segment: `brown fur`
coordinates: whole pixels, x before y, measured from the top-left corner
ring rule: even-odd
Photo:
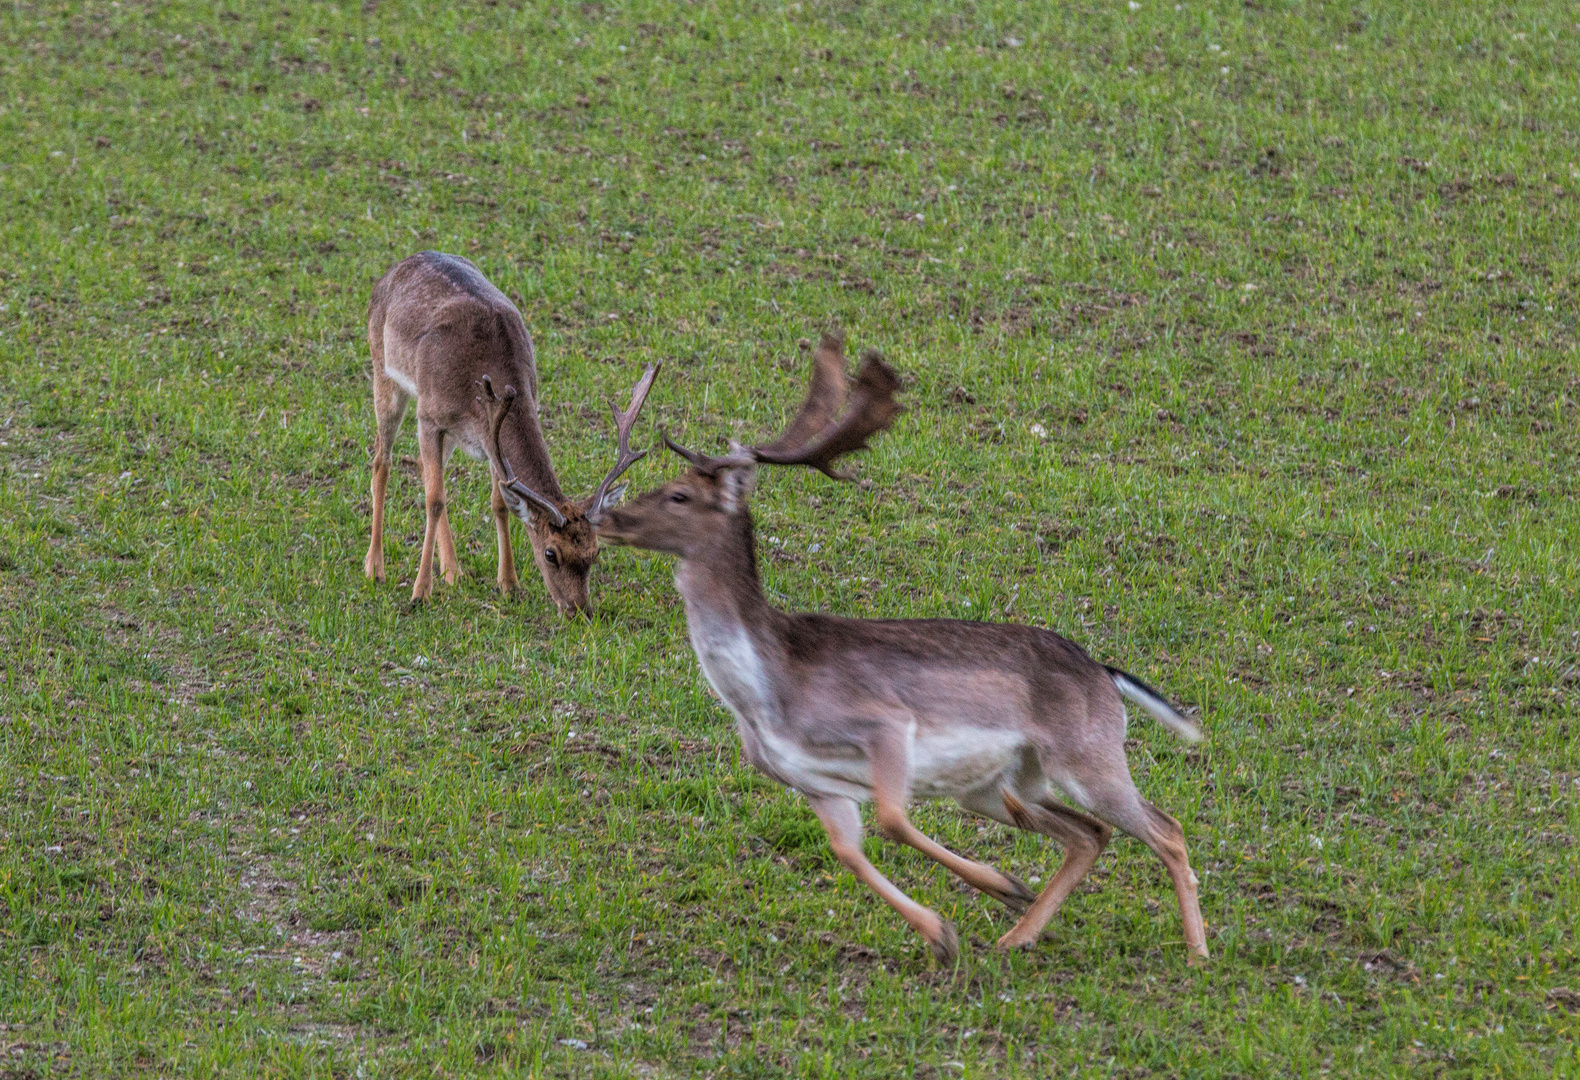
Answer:
[[[495,386],[514,388],[521,395],[499,429],[497,455],[519,470],[521,482],[559,510],[563,524],[500,485],[498,462],[494,462],[491,502],[498,547],[498,585],[508,595],[519,586],[508,524],[512,515],[522,519],[540,573],[555,604],[563,614],[583,613],[589,609],[588,577],[598,554],[597,538],[588,518],[594,497],[571,501],[561,491],[537,417],[538,383],[533,345],[517,309],[469,260],[428,250],[397,263],[374,287],[367,317],[377,431],[373,458],[371,543],[363,566],[369,579],[384,580],[383,515],[394,441],[409,403],[415,397],[427,519],[421,559],[411,598],[422,601],[432,594],[435,551],[447,584],[459,573],[444,487],[444,468],[457,446],[481,461],[495,458],[486,410],[478,400],[478,383],[486,376]],[[620,497],[619,488],[602,500],[610,505]]]
[[[675,581],[684,601],[692,644],[707,677],[735,715],[746,758],[766,775],[805,794],[828,831],[836,856],[921,933],[941,960],[953,960],[958,942],[949,923],[905,895],[872,866],[861,850],[860,802],[874,801],[878,831],[927,855],[1023,916],[998,942],[1004,948],[1031,946],[1118,828],[1146,842],[1170,870],[1192,962],[1208,954],[1196,890],[1179,823],[1141,798],[1132,783],[1124,751],[1126,716],[1121,694],[1151,693],[1131,677],[1097,663],[1078,645],[1052,632],[1024,626],[941,620],[861,620],[777,610],[767,602],[759,582],[748,499],[756,480],[750,458],[710,459],[684,452],[694,466],[687,474],[595,519],[602,539],[679,556]],[[1013,876],[953,853],[911,825],[905,809],[913,796],[955,798],[964,808],[1018,828],[1042,833],[1064,845],[1066,860],[1039,896]],[[1164,713],[1192,735],[1190,723],[1163,704]],[[1061,795],[1085,808],[1083,813],[1058,800]]]

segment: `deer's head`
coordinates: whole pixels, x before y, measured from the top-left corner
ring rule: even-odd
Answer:
[[[524,523],[542,579],[560,613],[566,615],[586,614],[590,609],[589,576],[598,554],[598,538],[593,522],[619,503],[628,485],[615,481],[648,451],[631,452],[629,437],[660,366],[650,364],[634,388],[628,409],[622,412],[611,404],[618,440],[617,460],[593,494],[581,500],[552,500],[537,493],[517,478],[500,445],[499,433],[517,395],[515,389],[509,386],[497,397],[487,376],[480,381],[490,412],[489,450],[502,497],[510,511]]]
[[[702,556],[739,515],[746,515],[758,465],[808,465],[837,480],[851,479],[832,467],[838,457],[866,448],[868,438],[890,426],[902,409],[895,399],[899,378],[876,350],[867,350],[854,384],[847,378],[842,335],[826,333],[815,351],[809,393],[798,414],[781,435],[770,443],[757,446],[732,445],[731,453],[716,457],[689,450],[664,437],[668,447],[691,463],[688,472],[623,506],[607,508],[591,519],[601,540],[690,558]]]

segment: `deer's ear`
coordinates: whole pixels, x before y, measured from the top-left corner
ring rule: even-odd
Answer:
[[[612,487],[603,494],[602,498],[595,501],[590,500],[586,512],[588,517],[596,521],[603,514],[619,504],[628,488],[628,483],[622,482]]]
[[[527,500],[523,499],[506,485],[500,485],[499,490],[508,510],[515,516],[523,521],[529,521],[531,507]]]
[[[524,497],[507,485],[500,485],[501,495],[509,511],[526,525],[554,525],[554,519],[537,503]]]
[[[721,471],[719,479],[722,508],[728,513],[736,513],[744,510],[748,499],[755,488],[757,475],[755,464],[747,464],[727,468]]]

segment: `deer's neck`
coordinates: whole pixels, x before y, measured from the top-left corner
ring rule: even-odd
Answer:
[[[753,524],[748,512],[733,516],[728,526],[701,550],[681,559],[675,573],[676,584],[686,607],[688,622],[737,627],[753,632],[754,636],[772,636],[778,614],[767,602],[761,587],[756,560]]]
[[[534,491],[557,504],[564,500],[537,417],[536,403],[530,400],[518,402],[500,430],[500,449],[519,479]]]
[[[675,571],[675,585],[686,605],[686,625],[694,651],[708,681],[730,707],[747,761],[776,778],[772,748],[785,722],[781,704],[784,685],[784,652],[778,627],[784,616],[769,606],[757,577],[757,556],[752,545],[752,516],[742,512],[730,521],[730,527],[704,549],[682,559]]]
[[[708,679],[746,727],[775,722],[772,713],[781,660],[779,624],[783,616],[766,602],[758,576],[751,519],[744,513],[733,518],[729,526],[706,547],[680,560],[674,577],[686,609],[690,640]]]

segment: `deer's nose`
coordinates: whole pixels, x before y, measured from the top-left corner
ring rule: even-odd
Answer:
[[[557,604],[560,614],[565,618],[589,617],[591,608],[589,601],[564,601]]]

